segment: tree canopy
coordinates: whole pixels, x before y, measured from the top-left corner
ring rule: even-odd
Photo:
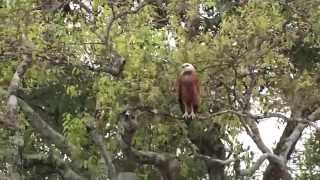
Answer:
[[[208,179],[212,180],[249,179],[279,180],[284,179],[316,179],[320,173],[319,139],[320,99],[320,2],[316,0],[284,0],[280,1],[244,0],[129,0],[125,1],[117,0],[1,0],[0,5],[1,28],[0,37],[0,175],[9,179],[138,179],[151,180]],[[178,104],[175,83],[181,65],[186,62],[191,63],[196,67],[201,83],[201,106],[197,118],[190,121],[184,120]],[[267,121],[276,122],[285,127],[274,147],[269,147],[261,136],[259,123]],[[243,146],[237,137],[244,132],[249,136],[260,152],[255,152]],[[305,153],[297,153],[296,148],[297,141],[302,141],[302,134],[308,130],[311,138],[305,139]],[[270,134],[276,130],[270,129]]]

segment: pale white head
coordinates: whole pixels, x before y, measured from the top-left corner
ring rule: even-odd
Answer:
[[[189,63],[186,63],[182,64],[181,68],[182,66],[182,72],[191,71],[195,71],[195,69],[193,65]]]

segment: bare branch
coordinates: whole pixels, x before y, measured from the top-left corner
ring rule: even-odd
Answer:
[[[299,122],[310,125],[318,130],[319,128],[316,124],[309,121],[300,119],[301,120],[296,120],[286,117],[286,116],[279,113],[266,113],[263,115],[254,115],[250,113],[244,113],[240,111],[232,110],[228,109],[230,110],[224,110],[214,113],[210,114],[200,115],[197,117],[199,120],[203,120],[211,118],[225,114],[234,114],[238,116],[242,123],[247,133],[253,140],[261,151],[264,153],[271,153],[271,150],[266,146],[261,137],[260,134],[258,127],[255,121],[254,120],[274,117],[281,118],[288,122],[289,121],[294,121]],[[175,119],[180,119],[184,120],[182,117],[165,112],[160,112],[151,107],[136,107],[135,110],[140,110],[149,112],[156,115],[161,115],[167,117],[169,117]],[[205,158],[204,156],[201,157]]]
[[[319,129],[320,127],[318,127],[316,123],[313,122],[317,121],[315,117],[318,116],[317,113],[320,113],[316,110],[307,118],[306,119],[302,118],[295,119],[293,118],[289,118],[282,114],[278,113],[265,113],[262,115],[254,115],[250,114],[250,118],[251,117],[257,120],[260,119],[276,118],[280,118],[286,122],[294,122],[307,124],[315,128],[315,129]]]
[[[113,25],[113,24],[116,20],[121,18],[130,14],[135,14],[139,12],[142,8],[148,4],[150,0],[144,0],[146,1],[142,1],[134,10],[125,11],[118,14],[113,14],[109,22],[108,23],[106,31],[106,35],[104,37],[103,41],[104,41],[107,48],[109,47],[110,35],[111,29]],[[111,8],[113,8],[112,6]]]
[[[231,163],[236,161],[236,159],[232,158],[225,160],[218,159],[214,158],[211,157],[206,155],[200,154],[196,153],[198,154],[195,154],[195,157],[201,159],[202,159],[210,163],[217,163],[221,165],[227,165],[231,164]]]
[[[289,118],[282,114],[278,113],[277,113],[267,112],[269,113],[265,113],[262,115],[254,115],[250,114],[251,117],[255,119],[259,119],[274,118],[280,118],[284,120],[285,121],[290,121],[290,118]]]
[[[99,67],[85,66],[89,69],[95,71],[101,72],[105,72],[115,76],[118,76],[121,72],[122,71],[126,61],[125,60],[114,48],[112,45],[110,47],[110,35],[112,27],[115,21],[129,14],[133,14],[137,13],[146,5],[153,0],[145,0],[140,3],[135,9],[122,12],[115,14],[113,10],[113,6],[111,2],[111,8],[113,12],[111,18],[107,24],[106,30],[107,31],[101,34],[99,34],[96,30],[98,29],[94,26],[91,30],[92,32],[96,34],[96,35],[104,44],[108,51],[110,50],[110,58],[114,60],[111,66],[110,67],[106,67],[102,66]],[[81,0],[73,0],[77,3],[83,8],[87,11],[88,14],[93,16],[93,13],[91,9],[84,4],[83,4]],[[94,24],[94,19],[93,22]]]

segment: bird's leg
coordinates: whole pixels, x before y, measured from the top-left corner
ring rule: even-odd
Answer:
[[[187,109],[187,106],[184,102],[184,111],[185,111],[182,117],[182,118],[187,119],[189,117]]]
[[[189,118],[194,119],[196,116],[194,112],[194,110],[192,106],[191,108],[191,112],[189,116],[188,115]]]

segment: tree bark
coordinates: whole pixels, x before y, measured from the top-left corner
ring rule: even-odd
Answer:
[[[209,164],[207,163],[208,168],[209,180],[224,180],[225,178],[224,170],[225,166],[220,164]]]
[[[280,166],[274,163],[269,163],[269,164],[266,169],[266,170],[263,175],[263,180],[282,180],[280,179],[287,180],[291,180],[292,178],[290,174],[279,167]],[[291,135],[298,124],[297,122],[288,122],[282,135],[275,149],[274,148],[274,152],[276,155],[280,155],[284,150],[285,143],[289,137]],[[298,140],[300,139],[302,131],[301,131],[298,138],[293,142],[291,147],[288,148],[290,148],[286,157],[283,158],[285,158],[288,160],[289,160],[292,153]]]
[[[291,155],[293,152],[297,143],[301,136],[303,131],[309,124],[305,124],[304,121],[314,122],[320,118],[320,108],[317,108],[307,116],[304,118],[301,112],[300,114],[298,110],[292,115],[291,119],[296,120],[293,122],[287,122],[287,125],[274,151],[275,154],[278,155],[284,159],[289,160]],[[267,168],[263,176],[263,180],[281,180],[279,179],[289,180],[293,179],[289,173],[283,169],[279,168],[276,164],[272,163],[270,163]]]
[[[20,167],[22,163],[21,158],[21,149],[24,144],[23,133],[24,135],[24,130],[19,127],[18,116],[18,89],[21,88],[22,83],[22,79],[27,70],[31,67],[32,59],[32,54],[29,53],[22,55],[22,62],[18,65],[9,85],[8,89],[7,112],[8,112],[7,116],[9,120],[8,124],[12,125],[12,136],[9,137],[12,148],[11,154],[10,161],[7,165],[7,169],[9,174],[10,179],[16,180],[21,179],[20,172]]]
[[[274,163],[270,163],[267,168],[263,176],[263,180],[293,180],[293,179],[290,174],[286,171],[279,167],[280,166]]]

